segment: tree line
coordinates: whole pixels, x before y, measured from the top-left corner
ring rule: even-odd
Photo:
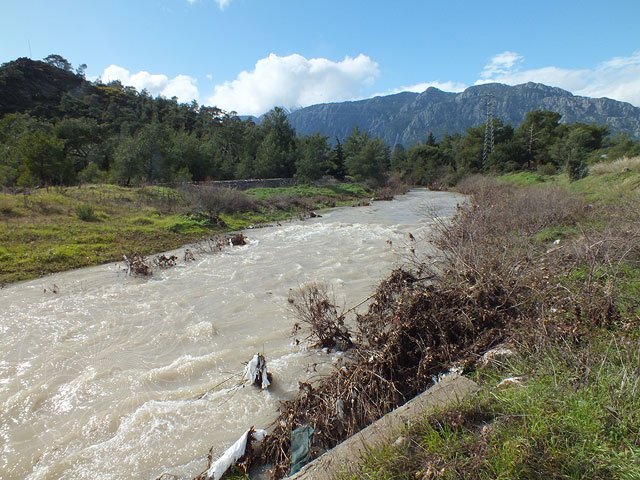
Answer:
[[[500,119],[493,119],[493,148],[487,152],[485,136],[487,125],[469,128],[464,134],[444,135],[438,143],[431,133],[421,142],[405,150],[400,145],[394,148],[391,157],[391,169],[400,173],[407,182],[421,184],[453,184],[463,176],[474,173],[490,172],[501,173],[523,170],[530,170],[545,174],[553,174],[565,170],[573,180],[585,176],[589,164],[605,160],[612,160],[625,156],[640,156],[640,142],[622,133],[612,135],[607,126],[580,123],[562,124],[560,114],[551,111],[535,110],[527,113],[523,122],[517,128],[503,123]]]
[[[128,185],[151,183],[257,178],[295,177],[301,180],[314,180],[326,175],[380,184],[393,172],[409,183],[429,185],[454,182],[467,173],[529,169],[550,172],[566,167],[572,177],[580,176],[589,161],[598,158],[640,154],[640,143],[622,134],[612,136],[606,126],[580,124],[564,125],[556,112],[531,111],[517,129],[496,119],[493,124],[494,146],[489,156],[483,156],[485,126],[472,127],[463,134],[446,135],[438,141],[430,134],[421,142],[405,149],[401,146],[390,146],[356,128],[343,142],[317,134],[306,136],[297,135],[282,108],[276,107],[263,116],[259,123],[210,106],[180,103],[174,98],[153,97],[145,91],[140,92],[119,82],[89,82],[84,79],[85,64],[74,70],[69,62],[59,55],[51,55],[43,61],[11,62],[0,67],[0,88],[14,104],[0,104],[0,184],[5,187],[106,182]],[[41,78],[39,84],[31,85],[25,78]],[[54,86],[62,93],[56,96]]]

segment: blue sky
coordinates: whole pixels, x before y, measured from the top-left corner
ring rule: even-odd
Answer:
[[[493,81],[512,84],[534,81],[563,88],[579,95],[616,98],[640,106],[640,0],[471,1],[300,0],[3,0],[0,9],[0,63],[26,55],[38,60],[53,52],[62,55],[74,65],[87,64],[87,78],[116,79],[152,93],[220,107],[243,114],[260,114],[276,105],[294,108],[316,103],[364,98],[406,90],[421,91],[432,85],[448,91],[458,91],[475,84]]]

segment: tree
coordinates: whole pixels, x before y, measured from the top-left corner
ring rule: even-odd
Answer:
[[[64,144],[63,140],[56,138],[53,134],[37,130],[22,137],[19,144],[19,151],[26,165],[33,176],[38,179],[40,184],[46,186],[53,184],[62,184],[69,183],[73,175],[73,170],[71,164],[67,162],[64,153]]]
[[[353,177],[358,181],[371,180],[379,183],[383,181],[384,174],[388,167],[389,159],[389,150],[385,143],[380,139],[376,138],[372,139],[365,133],[356,128],[348,138],[345,143],[345,162],[348,174]]]
[[[100,128],[94,119],[83,117],[78,118],[65,118],[56,123],[54,130],[57,136],[64,141],[65,156],[71,160],[77,172],[87,167],[90,162],[94,161],[98,161],[101,154],[101,147],[102,141]]]
[[[83,63],[77,67],[75,73],[80,76],[84,78],[85,78],[85,74],[87,67],[87,65]]]
[[[71,72],[72,70],[72,66],[70,62],[60,55],[56,54],[50,54],[42,60],[48,64],[66,71]]]
[[[346,175],[345,159],[342,145],[339,139],[336,137],[336,144],[331,154],[331,161],[329,165],[329,169],[327,173],[332,176],[339,180],[343,180]]]
[[[345,162],[348,162],[348,159],[355,156],[359,154],[366,144],[371,138],[365,132],[361,130],[356,126],[349,135],[346,140],[343,148],[344,152]]]
[[[172,179],[172,174],[176,171],[177,161],[172,155],[173,141],[171,131],[167,126],[157,123],[152,123],[144,127],[132,137],[125,136],[116,151],[115,155],[112,175],[117,182],[128,185],[133,181],[167,181]]]
[[[412,183],[426,185],[431,184],[444,174],[445,161],[439,148],[435,146],[429,145],[416,144],[407,151],[405,169],[403,173],[403,178]]]
[[[538,110],[527,112],[523,122],[515,132],[520,141],[525,147],[527,154],[525,161],[528,169],[544,164],[553,162],[553,158],[550,149],[564,134],[564,129],[560,122],[562,116],[557,112]]]
[[[459,172],[465,174],[481,172],[482,168],[482,157],[484,141],[484,125],[477,127],[472,127],[467,129],[466,135],[456,137],[454,152],[455,169]]]
[[[393,149],[390,159],[390,166],[392,170],[402,174],[406,171],[407,167],[406,163],[407,161],[407,153],[405,149],[401,144],[397,144]]]
[[[261,127],[265,134],[264,138],[257,151],[256,158],[255,172],[257,176],[261,178],[278,177],[292,177],[295,172],[295,131],[291,126],[284,110],[280,107],[276,107],[264,116]]]
[[[568,134],[554,146],[554,152],[558,159],[564,164],[566,172],[571,180],[577,180],[586,176],[588,171],[586,163],[586,158],[590,149],[589,147],[594,145],[593,132],[578,125],[574,128],[570,128]]]
[[[625,133],[620,133],[608,138],[606,144],[606,149],[604,154],[609,161],[627,156],[628,157],[640,156],[640,141],[635,141]]]
[[[316,180],[322,177],[327,171],[329,167],[329,151],[328,138],[317,133],[312,135],[301,138],[299,142],[299,157],[296,163],[296,178],[306,181]]]
[[[172,161],[171,172],[172,180],[184,181],[187,176],[191,180],[200,181],[205,180],[209,172],[211,164],[206,157],[206,151],[204,148],[204,142],[199,141],[196,136],[185,131],[181,130],[173,134],[173,139],[169,148]],[[181,172],[180,179],[176,179],[176,173]]]

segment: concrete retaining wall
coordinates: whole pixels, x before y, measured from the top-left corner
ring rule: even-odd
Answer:
[[[476,383],[463,376],[451,376],[445,378],[423,393],[385,416],[305,466],[301,471],[289,478],[294,479],[333,480],[339,472],[348,469],[348,465],[356,463],[367,450],[386,443],[392,442],[398,437],[400,430],[414,422],[421,420],[424,416],[437,410],[456,405],[465,397],[477,391],[479,387]]]

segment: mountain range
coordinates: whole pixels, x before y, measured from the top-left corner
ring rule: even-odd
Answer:
[[[534,110],[550,110],[561,114],[563,123],[581,122],[608,125],[612,132],[623,132],[635,138],[640,138],[640,109],[628,103],[605,98],[593,98],[578,96],[559,88],[531,82],[524,84],[512,86],[495,83],[473,86],[460,93],[445,92],[432,87],[421,93],[406,92],[363,100],[313,105],[289,113],[289,121],[299,134],[310,134],[318,132],[330,138],[344,140],[356,126],[370,135],[380,137],[390,146],[398,144],[409,146],[419,141],[424,141],[430,131],[437,139],[446,134],[463,133],[470,127],[486,123],[488,102],[492,105],[492,116],[516,127],[523,121],[527,112]]]

